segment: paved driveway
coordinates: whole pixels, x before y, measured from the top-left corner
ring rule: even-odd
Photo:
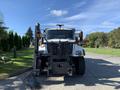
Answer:
[[[103,55],[93,54],[87,53],[86,57],[86,72],[84,76],[82,77],[78,76],[74,77],[65,77],[61,76],[57,77],[51,77],[47,78],[46,76],[42,76],[38,78],[34,78],[30,73],[32,72],[27,72],[21,75],[9,78],[5,80],[0,81],[0,90],[29,90],[33,89],[34,90],[35,87],[41,90],[120,90],[120,57],[115,57]]]

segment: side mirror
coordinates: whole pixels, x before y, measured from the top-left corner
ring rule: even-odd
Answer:
[[[47,30],[43,30],[44,34],[46,31]]]
[[[83,40],[83,34],[82,30],[79,34],[80,42],[84,41]]]
[[[75,37],[75,43],[79,44],[77,43],[79,43],[78,37]]]

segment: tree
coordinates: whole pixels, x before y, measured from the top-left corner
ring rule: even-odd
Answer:
[[[6,39],[2,39],[1,42],[1,50],[6,51],[10,50],[9,49],[8,38]]]
[[[21,36],[18,36],[18,49],[21,49],[22,47],[22,41]]]
[[[34,41],[33,40],[33,32],[30,26],[27,31],[25,37],[26,35],[29,39],[30,37],[30,42]]]
[[[86,37],[89,42],[88,43],[89,46],[91,47],[95,47],[95,42],[97,39],[97,35],[94,33],[90,33],[92,34],[87,35],[87,37]]]
[[[29,47],[30,43],[30,38],[26,36],[23,36],[22,39],[22,43],[23,45],[22,46],[26,48]]]
[[[96,48],[101,47],[107,46],[108,42],[108,37],[107,33],[101,32],[95,32],[93,33],[92,33],[88,35],[87,34],[86,40],[90,41],[88,43],[88,45],[91,47],[98,47]]]
[[[11,31],[7,34],[9,34],[9,39],[8,37],[9,43],[9,50],[13,49],[14,45],[14,36],[13,31]]]
[[[5,23],[1,22],[0,23],[0,49],[3,49],[1,50],[6,49],[7,49],[5,43],[7,43],[8,35],[6,29],[7,29],[3,24]]]
[[[116,28],[118,29],[115,29],[109,33],[109,39],[108,43],[109,47],[116,48],[120,48],[120,28]]]
[[[0,50],[7,51],[8,51],[14,48],[14,47],[18,50],[22,48],[22,41],[21,36],[19,36],[16,32],[15,34],[11,31],[7,32],[6,29],[8,28],[4,26],[3,23],[4,22],[0,22]]]
[[[7,30],[6,32],[7,27],[3,26],[3,22],[0,22],[0,40],[3,39],[7,38]]]
[[[14,38],[14,45],[18,51],[19,47],[18,49],[19,46],[18,35],[19,34],[15,33]]]

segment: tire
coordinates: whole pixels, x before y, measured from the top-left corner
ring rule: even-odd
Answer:
[[[75,63],[75,70],[77,75],[79,75],[83,76],[85,73],[85,61],[84,57],[77,57]]]

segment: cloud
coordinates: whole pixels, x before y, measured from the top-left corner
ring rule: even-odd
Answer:
[[[81,13],[79,14],[78,14],[65,18],[65,20],[78,20],[87,18],[87,15]]]
[[[69,12],[65,10],[51,10],[50,13],[55,16],[62,16],[67,14]]]
[[[49,7],[45,10],[51,10],[51,8]]]
[[[71,8],[69,10],[69,15],[66,15],[66,17],[59,18],[56,22],[58,21],[63,22],[65,23],[65,27],[66,25],[66,24],[70,27],[74,27],[78,29],[82,29],[87,33],[95,31],[102,31],[107,32],[113,30],[115,28],[119,27],[120,25],[120,11],[119,13],[120,9],[120,4],[119,6],[120,0],[115,0],[117,1],[111,0],[94,0],[91,2],[80,2],[73,4]]]
[[[112,22],[108,21],[104,21],[102,24],[102,25],[107,26],[113,26],[116,25]]]
[[[47,26],[54,27],[59,23],[52,22],[54,23],[48,23],[44,24]]]
[[[114,17],[118,14],[120,14],[120,13],[116,12],[117,8],[119,11],[119,7],[118,2],[114,2],[111,0],[111,2],[108,2],[108,3],[103,0],[99,1],[96,1],[94,4],[90,5],[89,6],[86,10],[84,10],[84,6],[83,9],[84,11],[82,11],[77,14],[75,14],[71,16],[66,18],[66,20],[75,20],[76,21],[77,20],[86,19],[86,23],[91,22],[89,21],[93,21],[97,22],[101,21],[104,22],[101,20],[106,19],[111,19],[111,16],[113,18]],[[79,4],[75,6],[77,7],[81,7],[81,5],[88,4],[84,2],[82,3],[83,2],[79,3],[77,3]],[[103,9],[101,8],[106,7]],[[113,13],[115,14],[110,14]],[[114,7],[115,6],[117,7]]]
[[[84,2],[79,2],[75,4],[74,3],[74,8],[79,8],[87,4],[87,2],[83,1]]]
[[[119,9],[119,5],[120,1],[119,0],[113,1],[115,0],[98,0],[100,1],[96,1],[94,4],[89,10],[94,10],[100,12],[100,11],[103,12],[110,11],[113,12],[110,10],[114,10]],[[104,7],[106,8],[103,8]]]

